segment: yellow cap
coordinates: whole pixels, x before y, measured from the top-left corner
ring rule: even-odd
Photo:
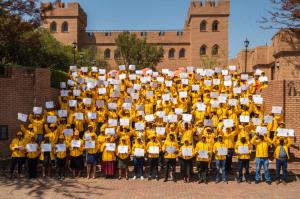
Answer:
[[[18,131],[16,135],[22,135],[24,134],[20,131]]]
[[[33,128],[33,126],[34,125],[30,124],[29,123],[28,128]]]
[[[50,127],[56,127],[56,124],[50,124]]]

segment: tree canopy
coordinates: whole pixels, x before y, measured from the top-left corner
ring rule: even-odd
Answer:
[[[123,64],[128,66],[128,65],[132,64],[136,65],[137,69],[146,68],[146,67],[150,68],[155,69],[156,64],[158,64],[163,56],[164,52],[162,47],[159,47],[153,44],[151,44],[147,43],[145,37],[144,39],[140,39],[134,34],[127,32],[123,32],[117,37],[116,42],[117,50],[116,48],[115,54],[118,54],[118,56],[115,56],[115,59],[118,64]]]

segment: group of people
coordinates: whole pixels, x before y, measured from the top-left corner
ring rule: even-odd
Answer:
[[[228,174],[232,173],[232,158],[235,154],[238,159],[239,169],[237,181],[242,182],[244,172],[245,181],[250,183],[249,164],[252,152],[255,151],[256,170],[255,175],[255,183],[259,183],[261,179],[260,172],[263,165],[265,181],[271,185],[271,179],[268,169],[268,162],[272,155],[276,160],[276,178],[278,183],[287,181],[287,161],[289,157],[289,148],[292,144],[293,130],[285,128],[281,107],[272,107],[272,113],[266,114],[263,99],[259,94],[261,90],[267,87],[267,78],[262,71],[258,70],[253,74],[238,74],[235,66],[231,66],[227,69],[197,69],[190,67],[175,71],[163,68],[161,73],[148,69],[136,70],[134,65],[125,66],[121,65],[118,70],[107,72],[96,67],[70,67],[70,79],[66,82],[61,82],[61,90],[57,105],[52,101],[46,102],[44,110],[40,107],[33,107],[33,113],[28,115],[19,113],[18,117],[22,122],[20,130],[9,146],[12,152],[11,173],[11,178],[17,165],[19,175],[22,171],[23,164],[27,161],[28,177],[33,178],[37,177],[38,164],[42,164],[42,174],[44,178],[50,175],[51,168],[55,165],[59,177],[64,178],[68,168],[72,170],[73,177],[79,177],[86,164],[87,178],[96,178],[96,165],[101,164],[101,170],[108,179],[114,177],[117,169],[119,180],[125,173],[125,178],[129,180],[129,166],[133,161],[134,171],[133,179],[144,178],[145,163],[149,164],[149,174],[148,179],[159,179],[164,174],[164,181],[168,181],[169,177],[176,182],[176,163],[179,162],[181,174],[185,182],[189,182],[193,173],[193,165],[197,167],[199,183],[208,183],[208,170],[212,168],[214,163],[216,172],[215,182],[228,181]]]

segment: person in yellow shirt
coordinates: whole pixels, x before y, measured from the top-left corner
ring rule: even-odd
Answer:
[[[199,184],[203,182],[208,183],[207,180],[208,164],[210,159],[209,157],[211,153],[211,149],[210,145],[206,140],[206,136],[204,135],[202,135],[201,140],[197,143],[194,151],[197,156],[196,160],[198,172],[198,176],[199,180],[198,182]]]
[[[151,180],[152,178],[153,171],[155,168],[156,173],[156,177],[155,175],[156,180],[159,180],[159,173],[158,169],[159,159],[159,154],[161,151],[161,147],[160,143],[157,139],[156,135],[151,135],[150,139],[151,139],[148,143],[146,148],[147,148],[148,157],[150,166],[150,168],[148,180]]]
[[[190,176],[192,167],[193,168],[192,164],[192,160],[194,153],[193,146],[190,144],[189,139],[186,138],[184,141],[184,142],[183,146],[180,147],[179,154],[182,158],[183,164],[183,174],[184,182],[186,182],[186,183],[190,182]]]
[[[224,131],[223,136],[224,142],[228,150],[228,154],[227,152],[225,167],[226,171],[228,174],[232,172],[232,158],[234,154],[234,141],[236,134],[237,136],[237,131],[236,131],[231,128],[227,127],[225,133]]]
[[[116,157],[115,155],[116,147],[112,147],[115,146],[114,139],[113,137],[107,135],[106,140],[101,146],[100,150],[102,153],[102,165],[101,167],[106,177],[106,178],[110,178],[114,177],[115,173],[115,163]]]
[[[144,178],[143,173],[144,173],[143,169],[144,165],[145,145],[142,141],[141,137],[137,137],[135,142],[132,148],[133,159],[134,169],[134,175],[133,179],[135,180],[139,174],[142,181]],[[140,152],[144,151],[144,154],[140,153],[141,154],[137,154],[137,150],[142,151]]]
[[[38,162],[39,150],[37,142],[36,144],[35,136],[33,135],[29,137],[30,141],[26,145],[26,149],[29,148],[27,145],[29,145],[33,147],[32,150],[28,151],[27,149],[27,155],[26,153],[27,158],[28,172],[28,176],[31,180],[31,178],[36,178],[37,176],[37,168]]]
[[[11,178],[13,178],[13,175],[15,167],[18,166],[18,170],[17,177],[19,178],[22,171],[23,164],[25,163],[25,146],[26,142],[24,138],[23,139],[23,134],[20,130],[16,135],[16,138],[13,139],[10,145],[10,150],[12,151],[11,158],[10,177]]]
[[[89,142],[95,146],[92,148],[88,148],[86,149],[87,153],[86,156],[87,172],[87,176],[88,180],[92,175],[93,180],[94,179],[96,178],[96,170],[97,156],[98,152],[100,149],[98,142],[96,140],[96,134],[94,133],[90,133],[90,138],[89,140],[85,140],[85,142]]]
[[[239,171],[238,178],[237,182],[239,183],[242,182],[243,174],[243,168],[245,168],[245,178],[246,182],[251,183],[250,178],[249,166],[251,151],[250,146],[251,146],[249,141],[247,140],[246,136],[242,136],[240,140],[240,141],[237,142],[235,146],[235,153],[237,154],[239,163]]]
[[[58,171],[59,179],[64,178],[65,178],[66,170],[66,158],[67,154],[66,149],[66,144],[65,139],[63,135],[60,135],[58,139],[58,143],[57,144],[55,148],[56,165],[58,169]],[[58,147],[57,145],[60,145],[62,149],[60,149],[58,151]],[[64,147],[65,150],[63,150]]]
[[[73,137],[73,138],[69,144],[70,156],[70,167],[72,171],[74,179],[76,177],[80,177],[84,166],[83,159],[83,150],[84,152],[83,142],[79,137],[79,132],[77,131],[75,131]]]
[[[214,155],[215,153],[216,165],[216,183],[219,183],[220,181],[220,168],[222,171],[222,178],[225,183],[228,183],[227,180],[226,172],[225,167],[226,158],[227,154],[227,150],[228,150],[225,143],[223,142],[223,138],[220,134],[218,137],[218,141],[214,144],[213,149]]]
[[[48,134],[46,135],[45,135],[41,144],[41,153],[39,158],[43,166],[42,168],[43,178],[48,177],[50,177],[53,163],[54,163],[54,150],[53,143],[50,142],[50,138]],[[46,147],[47,146],[49,147]]]
[[[170,168],[172,169],[171,172],[171,177],[175,183],[176,181],[175,173],[176,167],[176,159],[178,151],[178,144],[176,140],[175,139],[175,135],[172,133],[169,134],[169,140],[168,138],[166,139],[162,148],[162,150],[164,153],[164,159],[165,157],[167,167],[166,167],[164,183],[168,181],[169,172]]]
[[[127,142],[127,139],[124,137],[123,136],[120,140],[120,142],[117,149],[118,163],[119,175],[118,179],[121,180],[122,176],[122,172],[123,168],[125,171],[125,175],[127,181],[129,179],[128,175],[129,171],[128,166],[129,164],[131,151],[130,146]],[[125,151],[120,151],[119,148],[121,149],[121,147],[125,148]],[[126,149],[127,147],[127,151],[126,153]]]
[[[271,147],[272,141],[266,136],[257,134],[252,138],[251,143],[256,146],[256,159],[255,157],[256,165],[255,184],[258,184],[260,180],[260,172],[262,165],[264,168],[264,174],[266,183],[270,185],[271,183],[271,179],[269,174],[268,165],[269,167],[268,154],[268,149],[270,145]]]
[[[284,138],[280,138],[279,141],[279,145],[277,145],[274,153],[274,157],[276,160],[276,172],[277,184],[281,183],[283,181],[284,184],[286,184],[287,180],[287,161],[289,158],[289,151],[288,144],[285,143]],[[282,167],[282,178],[280,178],[280,171]]]

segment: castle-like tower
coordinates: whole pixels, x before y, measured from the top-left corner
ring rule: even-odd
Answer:
[[[158,63],[159,68],[170,68],[182,66],[202,66],[213,65],[226,66],[228,61],[228,20],[230,13],[230,0],[191,0],[186,21],[182,30],[174,31],[165,30],[157,31],[141,30],[143,31],[130,31],[140,37],[146,37],[147,42],[159,45],[164,48],[164,57],[159,65]],[[77,42],[79,48],[96,47],[98,54],[98,58],[102,58],[108,61],[112,67],[116,66],[115,57],[119,56],[115,51],[116,49],[115,40],[121,31],[86,31],[87,20],[87,16],[78,3],[71,3],[65,4],[58,0],[56,3],[42,3],[41,6],[43,18],[43,27],[47,29],[54,35],[56,39],[65,44],[72,44],[73,40]]]

